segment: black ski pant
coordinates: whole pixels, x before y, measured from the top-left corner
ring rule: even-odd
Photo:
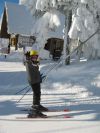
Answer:
[[[40,83],[35,83],[37,84],[31,84],[32,89],[33,93],[33,106],[36,105],[40,105],[41,93],[41,88]]]

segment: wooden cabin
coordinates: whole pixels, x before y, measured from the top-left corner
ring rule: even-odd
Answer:
[[[5,5],[3,14],[1,22],[1,26],[0,37],[3,38],[9,38],[9,46],[15,46],[15,50],[17,50],[18,46],[18,37],[22,35],[26,37],[26,38],[30,38],[31,32],[32,27],[34,22],[34,18],[26,8],[24,5],[20,5],[15,3],[5,2]]]
[[[51,38],[49,39],[48,39],[46,44],[45,45],[45,49],[49,51],[50,51],[50,55],[52,55],[52,58],[55,60],[59,59],[61,57],[63,49],[64,40],[63,39],[55,38]]]

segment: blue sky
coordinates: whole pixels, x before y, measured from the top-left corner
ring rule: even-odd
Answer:
[[[0,0],[0,18],[4,8],[4,5],[5,1],[10,2],[19,3],[19,0]]]

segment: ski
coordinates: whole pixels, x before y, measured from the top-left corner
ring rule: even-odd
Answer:
[[[22,117],[20,116],[15,118],[20,120],[24,119],[25,120],[45,120],[49,118],[54,119],[65,119],[72,118],[72,116],[65,114],[61,114],[59,115],[53,115],[42,117],[40,117],[36,116],[38,117],[28,118],[27,116],[23,116]]]
[[[71,110],[67,109],[59,110],[54,109],[50,109],[47,111],[41,111],[44,112],[69,112]],[[21,109],[21,111],[23,111],[28,112],[33,110],[34,109],[30,109],[24,108],[26,109]]]

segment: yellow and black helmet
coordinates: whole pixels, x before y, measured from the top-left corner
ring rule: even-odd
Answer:
[[[35,50],[31,50],[30,52],[30,56],[33,56],[38,55],[38,51]]]

